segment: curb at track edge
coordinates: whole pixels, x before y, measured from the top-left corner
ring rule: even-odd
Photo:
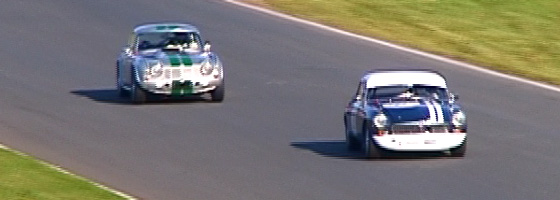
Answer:
[[[343,35],[359,39],[406,52],[416,55],[428,58],[442,62],[458,66],[505,79],[519,82],[534,86],[554,92],[560,93],[560,87],[516,76],[495,71],[471,64],[455,60],[441,56],[410,48],[388,42],[357,34],[346,31],[325,25],[296,17],[261,7],[236,0],[222,0],[225,2],[250,9],[281,18],[300,23],[312,26]]]

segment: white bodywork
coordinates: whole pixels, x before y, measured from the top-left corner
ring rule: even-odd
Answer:
[[[155,23],[137,26],[119,58],[118,63],[118,73],[117,87],[126,90],[131,90],[133,84],[137,84],[137,87],[142,89],[146,92],[154,94],[177,96],[196,94],[201,94],[211,92],[223,85],[223,67],[218,55],[210,51],[210,43],[202,43],[199,31],[195,26],[181,23]],[[177,33],[185,33],[181,38],[173,36]],[[143,36],[147,36],[145,40],[140,39]],[[149,36],[151,34],[160,36],[159,37]],[[169,42],[176,38],[176,42]]]
[[[407,135],[395,135],[373,136],[378,145],[386,149],[397,151],[442,151],[457,147],[465,141],[466,137],[466,133],[412,133]]]
[[[384,86],[399,85],[404,85],[411,86],[414,84],[430,86],[434,86],[442,88],[447,88],[445,79],[440,75],[436,73],[427,71],[392,71],[388,72],[379,72],[367,74],[364,78],[366,82],[366,88],[372,88]]]
[[[188,66],[181,64],[177,66],[172,66],[167,58],[168,55],[161,53],[156,53],[155,56],[159,61],[162,72],[162,75],[154,78],[148,76],[141,82],[141,86],[145,89],[156,94],[171,94],[172,86],[172,82],[177,81],[183,82],[188,81],[192,82],[192,93],[197,94],[211,91],[213,90],[222,83],[223,72],[221,62],[217,61],[213,64],[211,64],[206,53],[190,55],[188,56],[192,63]],[[200,73],[202,65],[214,65],[215,69],[209,75],[203,75]],[[147,68],[148,66],[143,67]]]

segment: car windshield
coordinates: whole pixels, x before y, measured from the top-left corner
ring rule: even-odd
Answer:
[[[388,86],[373,88],[368,88],[367,97],[368,100],[375,99],[385,99],[406,98],[420,98],[443,99],[448,99],[447,90],[443,88],[433,86],[415,85],[411,87],[409,86]]]
[[[193,32],[150,32],[148,33],[139,33],[137,37],[138,45],[138,50],[157,49],[172,48],[176,48],[181,47],[186,48],[190,50],[196,51],[200,50],[201,45],[200,38],[198,34]]]

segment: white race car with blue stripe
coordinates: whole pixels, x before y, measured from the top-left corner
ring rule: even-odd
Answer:
[[[153,23],[136,26],[128,43],[123,49],[117,61],[116,78],[118,92],[122,96],[129,96],[133,103],[142,103],[153,97],[179,98],[209,93],[212,102],[223,102],[225,92],[224,83],[223,67],[216,53],[211,51],[209,42],[203,43],[198,29],[192,25],[181,23]]]
[[[346,108],[344,115],[345,128],[347,144],[350,149],[363,151],[366,157],[382,157],[391,152],[441,152],[450,156],[461,157],[465,155],[467,138],[467,129],[466,116],[457,103],[457,96],[448,92],[445,78],[437,72],[422,70],[415,70],[403,71],[387,70],[385,71],[375,71],[367,72],[361,79],[356,93]]]

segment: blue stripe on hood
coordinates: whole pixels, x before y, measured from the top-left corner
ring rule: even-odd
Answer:
[[[384,113],[389,119],[393,123],[397,123],[415,121],[427,120],[430,116],[429,111],[427,107],[424,103],[419,103],[418,105],[408,106],[398,106],[398,104],[392,105],[390,106],[386,104],[381,106]]]
[[[452,118],[452,113],[450,109],[448,108],[450,108],[449,103],[448,103],[444,101],[442,102],[441,103],[442,109],[444,117],[444,122],[448,123],[451,122]]]

